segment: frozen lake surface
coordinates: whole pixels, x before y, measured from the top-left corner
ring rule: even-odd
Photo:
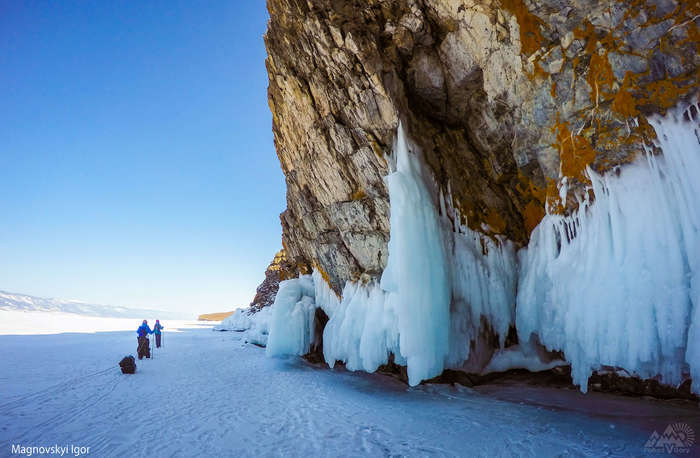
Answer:
[[[653,431],[661,433],[670,424],[685,423],[700,435],[700,409],[694,405],[590,393],[586,396],[574,390],[498,382],[473,389],[443,385],[422,385],[412,388],[384,375],[323,369],[297,359],[269,359],[263,349],[246,343],[238,332],[213,332],[209,324],[166,321],[165,345],[152,360],[137,361],[136,375],[122,375],[116,363],[125,355],[137,353],[135,330],[140,322],[99,318],[101,324],[90,323],[102,332],[88,333],[84,322],[71,325],[71,320],[63,316],[64,329],[78,332],[47,334],[57,328],[33,330],[17,315],[1,315],[0,364],[0,456],[12,456],[12,446],[89,446],[91,456],[502,456],[638,456],[644,454],[644,447]],[[11,318],[24,335],[12,335]],[[700,453],[697,444],[689,454]]]

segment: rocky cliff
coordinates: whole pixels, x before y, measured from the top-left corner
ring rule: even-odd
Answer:
[[[265,41],[268,52],[269,97],[276,148],[287,182],[287,210],[281,215],[283,242],[292,270],[307,271],[315,266],[338,293],[345,281],[378,276],[386,265],[389,230],[389,202],[383,178],[388,172],[390,151],[399,120],[419,147],[441,190],[451,194],[464,224],[488,236],[502,235],[522,247],[546,211],[566,213],[576,208],[581,193],[588,193],[586,168],[606,172],[631,161],[643,142],[650,143],[655,135],[647,120],[653,113],[663,113],[684,98],[695,97],[700,65],[698,18],[700,7],[696,1],[640,0],[625,2],[593,2],[578,0],[308,0],[267,0],[270,19]]]
[[[249,306],[249,309],[256,312],[265,307],[272,305],[279,288],[279,283],[286,279],[298,276],[298,270],[296,266],[288,260],[284,248],[276,253],[265,272],[265,279],[257,288],[255,297]]]

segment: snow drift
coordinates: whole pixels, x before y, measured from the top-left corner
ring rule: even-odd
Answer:
[[[386,177],[391,202],[391,226],[388,264],[379,284],[347,283],[339,300],[318,273],[283,282],[272,309],[268,355],[305,354],[313,342],[314,312],[319,306],[330,317],[323,334],[324,359],[332,366],[342,360],[350,370],[374,371],[392,356],[397,364],[406,365],[411,386],[440,374],[446,368],[505,370],[518,366],[540,371],[558,363],[540,347],[562,352],[572,366],[573,381],[586,391],[588,376],[603,365],[623,368],[633,374],[675,385],[692,375],[694,392],[700,392],[700,208],[695,199],[700,195],[700,131],[696,106],[684,113],[674,112],[653,121],[663,155],[655,156],[650,149],[641,152],[638,161],[603,177],[588,171],[596,201],[584,197],[574,215],[547,214],[532,234],[529,246],[516,253],[511,242],[491,239],[457,223],[461,220],[449,196],[440,195],[432,179],[426,176],[419,157],[399,126],[394,154],[395,170]],[[497,338],[501,350],[483,355],[477,354],[485,325]],[[503,349],[510,326],[516,326],[521,345]]]

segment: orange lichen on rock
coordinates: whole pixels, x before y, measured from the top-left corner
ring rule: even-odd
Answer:
[[[634,159],[632,143],[638,144],[654,137],[653,129],[648,128],[643,112],[665,112],[696,87],[700,75],[684,75],[649,82],[650,69],[637,73],[627,71],[622,81],[616,79],[610,59],[611,53],[633,55],[650,60],[648,53],[638,54],[641,50],[631,51],[626,47],[625,31],[619,28],[609,29],[595,26],[586,19],[574,32],[574,37],[585,43],[582,52],[571,60],[575,74],[579,65],[587,65],[585,78],[590,87],[591,109],[580,110],[577,117],[585,127],[572,134],[569,124],[572,120],[561,121],[558,114],[552,131],[556,136],[555,147],[559,149],[561,174],[582,183],[588,183],[584,168],[594,163],[604,169]],[[692,12],[700,7],[697,1],[692,8],[688,2],[682,2],[672,11],[660,18],[654,15],[654,7],[641,0],[635,0],[629,3],[625,19],[637,17],[641,11],[645,12],[644,21],[639,27],[644,28],[675,17],[676,26],[688,27],[688,37],[698,32]],[[606,154],[601,155],[602,160],[596,161],[598,152],[606,152],[611,150],[628,151],[628,155],[618,154],[614,161],[605,161]],[[627,123],[627,135],[620,135],[619,122],[629,120],[636,117],[637,123]],[[650,52],[675,52],[675,49],[664,50],[663,35],[658,47]],[[548,205],[554,196],[548,193]],[[614,116],[606,117],[607,108]],[[623,144],[628,145],[621,150]]]
[[[666,110],[676,105],[679,99],[688,92],[690,88],[686,85],[676,85],[673,80],[669,79],[654,81],[646,86],[648,93],[646,100],[648,103]]]
[[[613,31],[610,31],[599,39],[596,33],[595,28],[589,21],[585,21],[582,27],[575,28],[574,35],[577,39],[585,40],[586,44],[583,53],[590,56],[586,78],[586,80],[591,89],[591,98],[597,109],[600,103],[614,98],[615,82],[615,76],[611,65],[608,58],[608,53],[614,51],[619,52],[619,45],[614,38]],[[574,60],[574,72],[580,60],[577,56]]]
[[[504,233],[507,225],[504,219],[497,211],[493,209],[489,209],[486,216],[485,221],[490,227],[493,232],[499,234]]]
[[[332,286],[330,278],[326,271],[323,269],[318,261],[314,261],[313,266],[314,264],[314,267],[320,274],[323,279],[329,287],[339,299],[341,298],[340,294],[336,291],[335,290]]]
[[[297,263],[297,268],[300,274],[307,275],[311,273],[311,269],[308,265],[308,264],[300,262],[301,263]]]
[[[700,28],[696,23],[696,21],[689,20],[700,15],[700,2],[693,2],[693,6],[688,9],[685,16],[678,15],[676,22],[676,26],[680,26],[687,22],[686,29],[687,38],[679,42],[683,44],[688,42],[696,44],[696,49],[700,54]]]
[[[569,129],[568,121],[560,122],[558,114],[555,126],[555,131],[557,142],[554,146],[559,149],[561,168],[561,172],[563,176],[572,177],[582,182],[589,182],[588,178],[584,174],[585,168],[595,160],[596,156],[596,152],[593,148],[589,140],[580,135],[574,135]]]
[[[546,200],[546,189],[538,186],[528,177],[522,173],[523,172],[518,171],[518,179],[519,181],[515,188],[522,194],[528,196],[532,199],[536,199],[542,203]]]
[[[546,191],[547,201],[547,208],[550,213],[559,214],[564,213],[565,209],[564,204],[561,200],[557,183],[554,179],[548,178],[547,181],[547,187]]]
[[[352,193],[351,200],[356,201],[361,200],[367,197],[367,195],[363,188],[360,187]]]
[[[637,108],[637,102],[632,93],[633,89],[632,84],[633,79],[631,71],[627,71],[622,85],[613,98],[611,109],[625,118],[631,118],[636,116],[640,113]]]
[[[519,26],[519,30],[521,46],[521,52],[526,55],[530,55],[537,51],[542,46],[543,40],[542,34],[540,30],[541,19],[528,10],[523,0],[501,0],[501,4],[503,8],[515,16]]]
[[[534,200],[530,200],[525,207],[523,214],[524,223],[528,234],[532,232],[542,219],[545,214],[544,207]]]
[[[532,79],[535,79],[539,77],[539,78],[544,79],[550,76],[550,74],[543,69],[540,63],[538,58],[534,63],[534,70],[532,75]]]
[[[600,101],[609,97],[612,90],[615,79],[613,71],[608,59],[608,51],[606,50],[601,53],[594,52],[590,60],[589,67],[586,79],[592,90],[591,98],[597,106]]]
[[[545,214],[545,203],[547,199],[547,193],[546,189],[538,186],[528,177],[519,172],[518,177],[519,181],[515,188],[523,195],[525,199],[529,199],[527,203],[522,211],[523,219],[528,235],[532,232],[532,231],[539,223]]]
[[[580,40],[586,40],[586,46],[584,50],[585,54],[593,54],[596,48],[595,32],[595,28],[590,21],[586,20],[583,24],[583,27],[576,27],[574,30],[574,37]]]

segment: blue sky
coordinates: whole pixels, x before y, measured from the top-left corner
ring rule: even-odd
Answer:
[[[279,214],[285,207],[284,181],[274,148],[266,94],[267,80],[263,35],[268,17],[263,1],[216,1],[198,2],[152,1],[67,1],[21,2],[0,0],[0,290],[118,305],[198,312],[228,310],[249,303],[269,261],[281,246]]]

